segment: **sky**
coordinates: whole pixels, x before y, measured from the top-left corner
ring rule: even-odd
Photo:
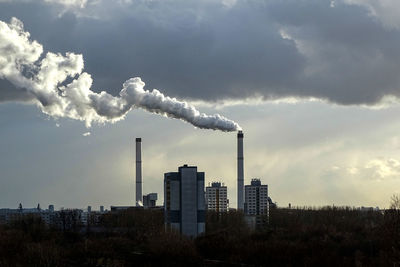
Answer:
[[[20,202],[27,207],[55,205],[56,209],[91,206],[134,205],[134,139],[142,137],[144,193],[158,192],[160,205],[163,201],[163,173],[174,171],[183,164],[197,165],[199,171],[205,171],[206,182],[221,181],[227,185],[231,208],[236,206],[236,131],[240,128],[244,130],[245,184],[256,177],[269,186],[269,196],[280,206],[313,206],[332,205],[388,207],[391,195],[400,193],[400,74],[400,4],[395,0],[264,0],[118,0],[0,0],[0,207],[17,207]]]

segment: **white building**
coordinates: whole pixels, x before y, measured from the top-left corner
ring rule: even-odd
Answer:
[[[210,210],[218,212],[227,212],[229,208],[229,201],[227,198],[227,186],[221,185],[221,183],[219,182],[213,182],[212,181],[211,186],[206,187],[206,198],[205,196],[207,210]]]
[[[42,218],[42,219],[45,223],[49,225],[53,223],[54,219],[54,214],[55,214],[53,205],[49,205],[49,209],[45,210],[41,209],[39,204],[37,208],[22,208],[22,207],[21,203],[19,209],[0,209],[0,224],[6,224],[16,220],[20,219],[25,216],[30,215],[34,215]]]
[[[178,172],[164,173],[164,201],[165,225],[167,229],[174,229],[187,236],[197,236],[205,231],[205,206],[204,183],[204,172],[197,172],[197,167],[185,165],[178,168]]]
[[[268,215],[269,213],[268,189],[268,185],[262,185],[260,179],[252,179],[250,185],[245,185],[245,215]]]

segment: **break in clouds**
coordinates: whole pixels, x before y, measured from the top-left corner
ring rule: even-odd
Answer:
[[[138,77],[129,79],[123,83],[122,89],[117,97],[111,95],[104,91],[98,93],[91,91],[92,79],[90,74],[83,72],[84,64],[82,55],[71,53],[64,55],[49,52],[43,55],[43,46],[35,41],[30,40],[30,34],[24,30],[23,22],[13,17],[9,23],[0,21],[0,78],[5,79],[12,83],[16,89],[13,96],[13,100],[29,101],[37,105],[43,113],[56,118],[63,117],[84,121],[88,127],[94,122],[112,122],[120,120],[133,108],[141,108],[150,112],[185,121],[199,128],[227,131],[235,131],[241,129],[237,123],[217,114],[212,116],[201,113],[193,106],[185,102],[166,96],[156,89],[149,91],[144,89],[145,83]]]

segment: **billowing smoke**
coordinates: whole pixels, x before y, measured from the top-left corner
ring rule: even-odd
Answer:
[[[82,55],[71,53],[64,55],[48,52],[42,59],[43,47],[38,42],[30,40],[30,34],[24,30],[22,22],[13,17],[9,23],[0,21],[0,79],[5,79],[12,83],[16,88],[13,100],[18,101],[28,101],[38,106],[44,113],[56,118],[63,117],[84,121],[88,128],[94,122],[114,122],[122,119],[132,108],[141,108],[150,112],[185,121],[199,128],[227,131],[235,131],[240,129],[239,125],[233,121],[219,115],[208,115],[200,112],[193,106],[185,102],[164,95],[156,89],[149,91],[144,89],[145,83],[138,77],[127,80],[123,85],[118,97],[113,96],[104,91],[97,93],[91,91],[92,81],[90,74],[83,72],[84,64]],[[2,99],[0,95],[0,101],[6,101]]]

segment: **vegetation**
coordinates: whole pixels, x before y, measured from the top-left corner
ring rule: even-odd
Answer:
[[[98,224],[83,228],[50,229],[40,218],[30,216],[22,218],[9,225],[0,226],[0,266],[134,266],[140,264],[147,266],[159,265],[164,266],[244,265],[297,266],[394,266],[400,265],[400,210],[394,208],[384,212],[372,210],[365,211],[349,208],[326,207],[322,208],[274,209],[270,210],[269,224],[260,226],[254,231],[247,226],[244,216],[238,212],[219,214],[208,212],[206,233],[194,239],[187,238],[176,233],[164,231],[162,210],[128,210],[104,215]]]
[[[398,194],[394,194],[393,196],[392,194],[390,205],[390,209],[400,209],[400,195]]]

